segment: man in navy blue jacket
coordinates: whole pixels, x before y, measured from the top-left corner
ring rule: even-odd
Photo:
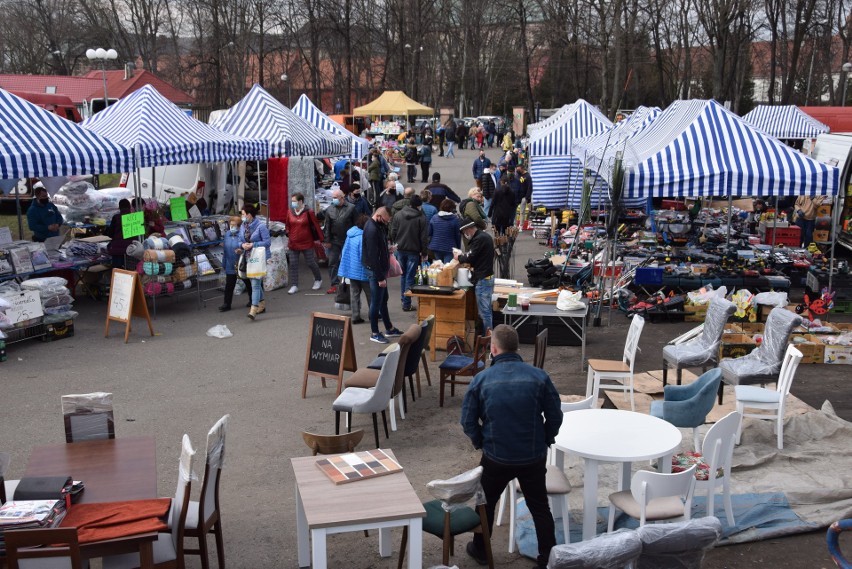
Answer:
[[[402,334],[391,322],[387,305],[388,301],[387,278],[389,267],[388,226],[391,218],[388,209],[384,206],[377,208],[370,220],[365,224],[362,240],[362,264],[368,271],[371,299],[369,313],[371,328],[371,341],[384,344],[389,343],[386,337],[396,337]],[[378,324],[379,316],[383,320],[386,330],[384,334],[379,332]]]
[[[548,505],[546,486],[547,448],[554,443],[563,419],[559,394],[546,372],[525,363],[517,353],[519,341],[515,329],[507,325],[499,325],[493,329],[491,344],[492,364],[490,368],[477,374],[470,385],[463,402],[461,421],[465,434],[470,438],[475,448],[483,450],[480,465],[484,468],[481,481],[486,500],[486,510],[489,528],[493,527],[495,507],[506,485],[514,479],[518,480],[534,522],[539,550],[537,567],[546,568],[551,549],[556,543],[554,521]],[[486,562],[482,534],[474,534],[474,540],[467,545],[467,553],[481,564]]]

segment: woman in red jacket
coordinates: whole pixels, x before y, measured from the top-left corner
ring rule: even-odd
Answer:
[[[298,292],[298,280],[299,254],[303,252],[307,265],[311,270],[315,280],[311,289],[318,290],[322,285],[322,277],[314,254],[314,241],[323,242],[323,232],[315,213],[305,206],[303,193],[294,193],[291,198],[291,207],[288,211],[285,221],[289,236],[288,261],[288,278],[291,286],[287,294],[294,294]]]

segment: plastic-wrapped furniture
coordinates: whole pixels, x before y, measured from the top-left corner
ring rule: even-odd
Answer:
[[[642,542],[636,531],[624,529],[598,536],[590,540],[572,544],[558,545],[552,548],[548,563],[548,569],[621,569],[636,561],[642,553]]]
[[[81,569],[89,565],[81,557],[76,528],[41,528],[7,531],[4,533],[7,561],[9,569],[41,569],[55,567],[60,567],[70,569]]]
[[[719,366],[722,371],[723,382],[732,385],[763,384],[776,382],[782,364],[790,333],[803,322],[801,317],[781,307],[777,307],[771,310],[766,322],[763,340],[760,346],[745,356],[735,359],[725,359],[720,362]],[[722,385],[719,387],[719,402],[722,403],[723,396]]]
[[[776,385],[776,389],[772,390],[760,387],[747,385],[739,385],[735,388],[737,411],[745,417],[775,421],[775,429],[777,436],[777,446],[778,450],[783,450],[783,434],[785,407],[786,400],[789,394],[794,376],[803,354],[792,345],[788,345]],[[746,407],[763,411],[761,414],[745,413]],[[742,421],[737,432],[737,445],[741,441]],[[764,413],[772,410],[772,414]]]
[[[616,508],[639,520],[640,527],[651,521],[690,519],[693,494],[695,486],[695,464],[688,469],[677,473],[665,473],[643,470],[638,471],[633,475],[629,489],[610,494],[610,501],[608,527],[609,533],[614,529],[615,513]]]
[[[197,538],[199,545],[197,549],[189,549],[184,546],[184,554],[199,555],[203,569],[208,569],[210,565],[208,557],[207,534],[214,533],[217,551],[218,567],[223,568],[225,563],[223,531],[222,531],[219,493],[221,474],[225,457],[225,446],[229,415],[225,415],[209,430],[207,437],[207,454],[203,481],[199,501],[189,501],[184,533],[185,537]]]
[[[635,530],[642,543],[642,552],[635,565],[635,569],[700,569],[705,553],[717,543],[722,533],[721,522],[715,517],[710,516],[682,522],[661,524],[649,524]]]
[[[703,372],[708,367],[715,366],[718,362],[719,347],[726,322],[735,311],[736,307],[733,303],[721,297],[715,297],[710,300],[702,332],[699,336],[688,342],[675,345],[668,345],[663,348],[663,385],[667,385],[667,376],[669,367],[674,367],[676,371],[677,384],[681,385],[683,368],[702,367]]]
[[[664,399],[660,401],[652,401],[650,411],[651,415],[662,419],[680,428],[691,428],[693,432],[694,446],[696,452],[701,452],[698,428],[705,423],[707,415],[714,407],[716,395],[721,382],[721,371],[717,368],[706,372],[692,383],[685,385],[673,385],[664,387]]]
[[[730,491],[730,476],[732,465],[732,456],[737,433],[742,417],[739,412],[733,411],[712,426],[705,435],[701,453],[695,452],[689,452],[676,455],[672,458],[672,472],[681,471],[692,466],[696,466],[695,476],[696,480],[695,493],[707,491],[707,516],[715,516],[714,498],[717,488],[721,487],[722,491],[724,506],[729,526],[734,526],[735,522],[733,514]]]
[[[636,313],[633,318],[627,335],[622,360],[588,359],[587,395],[593,395],[596,402],[600,389],[615,390],[620,390],[628,393],[631,405],[631,410],[635,411],[635,405],[633,391],[633,371],[635,360],[635,356],[642,330],[644,326],[644,319]]]
[[[155,569],[176,569],[184,567],[184,554],[183,547],[185,524],[188,511],[192,479],[196,478],[193,471],[193,465],[196,452],[192,447],[189,437],[185,433],[182,440],[182,450],[179,465],[178,481],[176,491],[169,514],[169,523],[170,531],[166,533],[159,533],[157,539],[153,544],[153,556]],[[103,557],[103,569],[128,569],[140,567],[140,558],[138,553]]]
[[[478,336],[471,356],[459,355],[450,355],[439,365],[440,377],[439,406],[443,407],[445,388],[446,383],[450,385],[450,395],[454,397],[456,385],[468,385],[474,376],[486,367],[486,359],[490,350],[491,336]],[[462,376],[468,379],[457,379]]]
[[[64,418],[66,442],[70,443],[89,440],[115,439],[112,393],[99,392],[84,394],[71,394],[61,396],[62,411]]]
[[[548,328],[544,328],[535,338],[535,346],[533,360],[533,366],[543,370],[544,368],[548,338]]]
[[[481,466],[447,480],[433,480],[427,484],[428,491],[436,499],[425,503],[426,516],[423,520],[423,531],[442,538],[443,542],[443,551],[442,564],[448,565],[450,556],[454,549],[454,536],[478,530],[482,532],[489,569],[493,569],[494,565],[485,507],[485,497],[480,482],[483,470]],[[402,568],[408,536],[408,525],[403,530],[398,569]],[[473,503],[475,509],[470,507],[468,503]]]
[[[351,413],[368,413],[372,415],[376,447],[379,448],[377,413],[381,412],[386,436],[389,437],[387,426],[386,411],[388,407],[397,374],[397,369],[400,363],[400,347],[397,343],[384,359],[375,387],[371,388],[347,387],[334,401],[332,407],[335,413],[335,433],[340,435],[340,412],[347,412],[347,426],[351,432]]]

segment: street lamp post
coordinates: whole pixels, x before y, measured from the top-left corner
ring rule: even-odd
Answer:
[[[849,72],[852,71],[852,63],[847,62],[842,65],[841,70],[841,78],[843,83],[842,88],[841,102],[841,106],[845,106],[846,100],[846,95],[848,75]]]
[[[96,61],[100,61],[102,69],[102,75],[104,91],[104,102],[105,108],[108,107],[109,102],[108,101],[107,84],[105,70],[105,64],[106,60],[115,60],[118,56],[116,50],[112,49],[106,50],[102,48],[98,48],[96,49],[89,49],[86,51],[86,55],[89,60]]]
[[[291,83],[290,83],[288,75],[285,73],[286,74],[282,74],[280,78],[282,82],[286,83],[287,84],[288,92],[288,107],[292,107],[291,90]]]

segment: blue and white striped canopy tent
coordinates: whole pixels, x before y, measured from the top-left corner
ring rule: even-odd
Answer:
[[[35,177],[50,177],[125,172],[133,168],[132,153],[125,147],[86,130],[71,121],[49,112],[0,88],[0,179],[13,179]]]
[[[782,140],[815,138],[819,135],[830,131],[829,127],[804,112],[794,105],[775,106],[765,105],[760,105],[742,117],[745,121],[763,132]]]
[[[304,156],[325,157],[348,156],[352,150],[351,141],[346,137],[320,130],[279,102],[259,85],[255,83],[247,95],[212,123],[213,127],[236,136],[267,140],[270,146],[270,153],[266,157]]]
[[[839,169],[818,162],[764,134],[713,100],[675,101],[649,125],[628,141],[624,154],[625,166],[625,196],[630,197],[788,196],[811,195],[832,195],[838,193]]]
[[[183,164],[210,163],[264,159],[268,157],[268,143],[264,140],[251,140],[227,134],[191,117],[164,97],[150,85],[145,86],[84,121],[83,127],[123,146],[139,150],[137,168],[156,167]]]
[[[560,119],[537,131],[531,136],[529,144],[530,172],[533,182],[533,203],[550,208],[578,207],[583,185],[583,165],[577,156],[572,155],[571,146],[574,140],[600,133],[612,127],[612,123],[599,111],[583,99],[579,99],[560,115]]]
[[[527,134],[530,136],[537,131],[559,121],[565,113],[571,110],[571,105],[565,104],[552,115],[543,120],[537,122],[531,123],[527,125]]]
[[[363,138],[359,137],[347,130],[341,125],[331,119],[316,106],[312,102],[305,94],[302,94],[296,104],[292,109],[295,114],[322,131],[326,131],[336,135],[343,136],[351,140],[351,152],[347,155],[354,160],[359,160],[365,156],[369,150],[370,142]]]

